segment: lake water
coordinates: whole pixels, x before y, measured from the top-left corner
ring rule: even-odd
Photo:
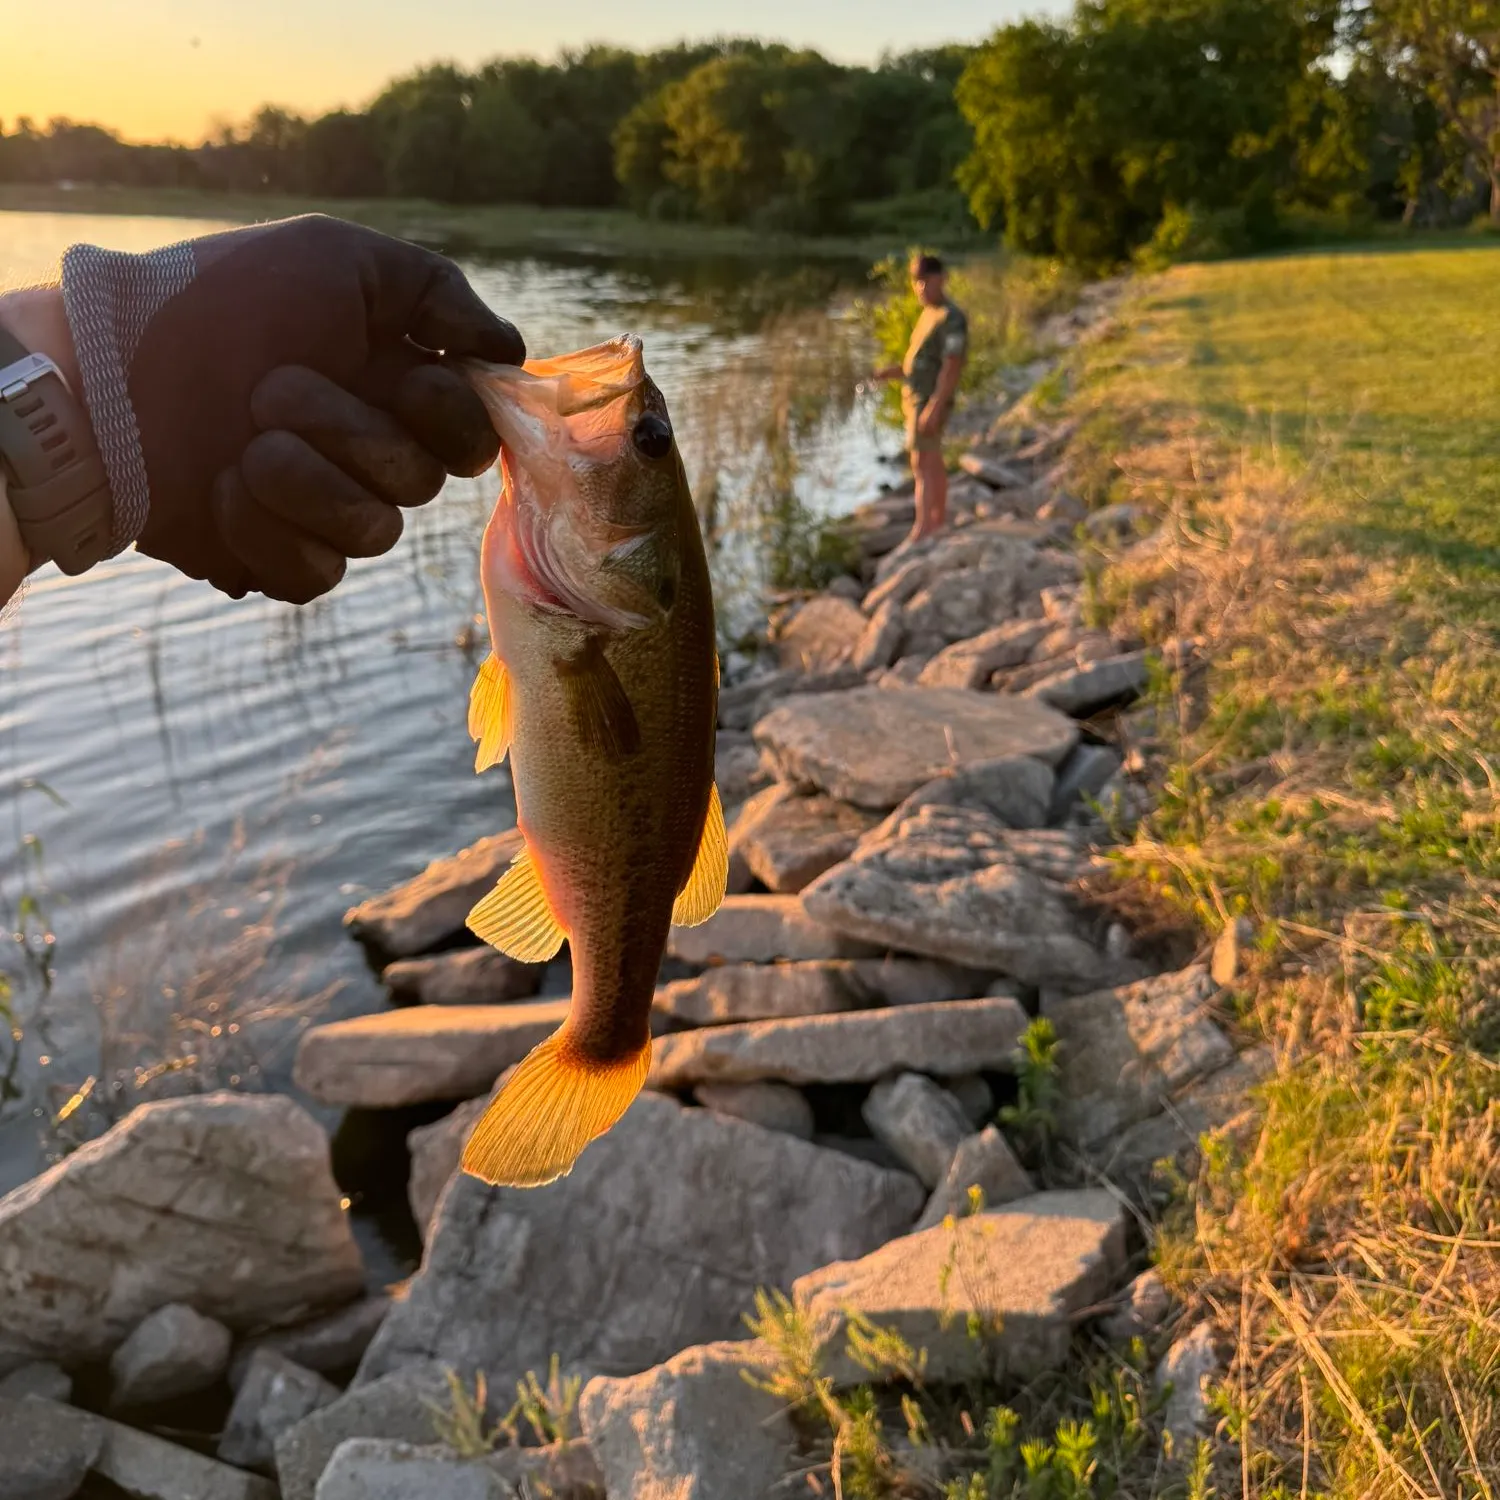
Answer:
[[[20,1065],[9,1068],[12,1096],[0,1106],[0,1193],[144,1095],[178,1085],[286,1086],[297,1025],[380,1007],[384,993],[340,925],[346,908],[514,819],[503,771],[476,778],[464,718],[477,658],[459,647],[481,608],[476,553],[496,482],[454,481],[437,501],[413,514],[394,553],[354,564],[336,593],[300,609],[256,598],[235,602],[131,552],[71,581],[46,568],[0,625],[0,786],[11,813],[0,833],[0,903],[19,938],[9,958]],[[816,510],[839,511],[867,496],[890,471],[880,456],[897,448],[850,389],[866,353],[836,311],[859,286],[859,267],[666,260],[652,265],[581,254],[463,262],[482,295],[519,326],[536,354],[565,352],[628,329],[645,337],[648,365],[671,405],[687,467],[702,495],[712,489],[725,544],[718,567],[725,609],[745,611],[761,576],[752,535],[758,489],[796,457],[795,493]],[[220,227],[199,221],[0,213],[0,287],[43,278],[64,247],[78,240],[138,251]],[[52,934],[50,989],[26,960]],[[90,1078],[94,1091],[60,1127],[54,1116]],[[10,1065],[0,1029],[0,1080]]]

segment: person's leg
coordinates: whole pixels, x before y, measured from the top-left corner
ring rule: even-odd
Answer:
[[[914,457],[920,466],[915,533],[918,539],[933,535],[942,528],[946,520],[947,474],[941,447],[920,452]]]

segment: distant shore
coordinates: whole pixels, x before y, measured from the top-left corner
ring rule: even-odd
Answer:
[[[49,185],[0,183],[0,211],[134,215],[258,222],[310,212],[324,212],[423,243],[457,251],[498,252],[551,249],[612,254],[763,256],[785,255],[871,261],[903,249],[916,230],[813,237],[759,232],[744,227],[652,221],[622,209],[578,209],[515,205],[450,205],[411,199],[313,199],[279,195],[226,194],[190,190],[106,186],[66,188]]]

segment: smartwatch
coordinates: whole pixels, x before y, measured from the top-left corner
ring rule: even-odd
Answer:
[[[70,576],[82,573],[109,554],[112,539],[113,507],[107,478],[88,416],[51,358],[28,351],[8,330],[0,327],[0,470],[7,482],[8,499],[33,566],[49,560]]]

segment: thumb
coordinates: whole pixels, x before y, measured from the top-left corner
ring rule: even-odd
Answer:
[[[525,359],[525,340],[512,324],[487,307],[456,264],[446,258],[410,245],[401,245],[403,264],[379,278],[382,290],[392,294],[372,319],[387,334],[407,337],[424,349],[458,358],[477,358],[500,364],[520,365]]]

